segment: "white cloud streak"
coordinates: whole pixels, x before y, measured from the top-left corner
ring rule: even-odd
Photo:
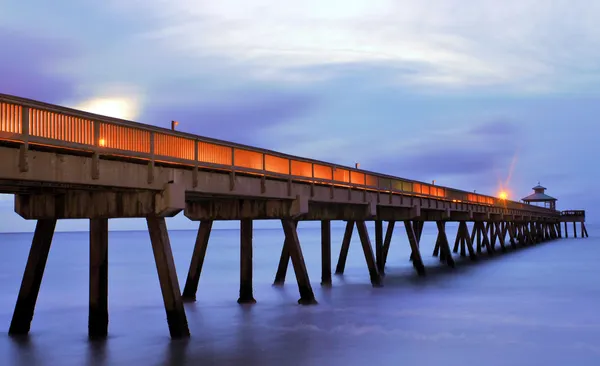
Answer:
[[[527,92],[544,92],[576,87],[597,81],[599,69],[593,60],[599,57],[600,33],[595,25],[600,18],[600,3],[591,1],[578,2],[529,0],[507,1],[485,0],[467,3],[456,0],[356,0],[334,1],[310,0],[293,4],[272,0],[242,1],[238,0],[205,1],[187,0],[154,0],[114,4],[118,10],[145,15],[154,21],[152,28],[141,34],[139,39],[153,42],[180,56],[204,58],[209,55],[246,67],[252,77],[296,81],[315,77],[314,73],[303,72],[303,68],[323,65],[357,63],[376,64],[398,69],[397,82],[411,85],[463,87],[486,86],[502,86]]]

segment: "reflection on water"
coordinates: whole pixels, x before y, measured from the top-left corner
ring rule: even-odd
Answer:
[[[456,269],[447,268],[430,256],[435,240],[434,225],[426,226],[422,241],[422,251],[428,271],[427,278],[417,278],[408,259],[408,245],[400,229],[392,244],[383,288],[372,288],[357,235],[353,238],[344,277],[334,276],[333,289],[320,288],[320,230],[300,229],[300,237],[308,269],[319,305],[310,307],[296,305],[299,296],[291,266],[284,288],[271,287],[284,234],[278,230],[256,230],[254,237],[254,288],[257,305],[237,305],[239,278],[239,233],[235,231],[215,231],[211,236],[196,303],[185,304],[192,338],[180,341],[170,341],[158,280],[147,233],[133,232],[113,232],[110,236],[109,259],[109,339],[91,342],[87,341],[88,281],[88,233],[60,233],[55,236],[29,337],[15,338],[0,335],[0,365],[368,365],[431,364],[458,365],[484,363],[488,365],[600,365],[600,316],[597,310],[600,303],[599,266],[600,242],[594,235],[600,228],[589,226],[590,238],[583,240],[562,240],[478,261],[458,260]],[[0,234],[0,325],[8,330],[32,234]],[[185,281],[196,233],[183,231],[170,233],[179,279]],[[334,265],[343,233],[342,229],[333,230]]]

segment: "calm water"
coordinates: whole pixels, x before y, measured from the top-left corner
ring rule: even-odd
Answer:
[[[284,288],[271,287],[283,239],[282,230],[256,230],[254,236],[254,285],[257,304],[243,307],[236,303],[239,287],[239,231],[219,230],[212,233],[196,303],[185,305],[192,338],[187,341],[170,341],[161,294],[148,235],[143,232],[111,232],[109,251],[109,340],[94,344],[87,341],[88,233],[57,233],[53,242],[28,341],[15,341],[6,335],[24,268],[32,234],[0,234],[0,327],[0,365],[299,365],[396,365],[404,364],[437,365],[600,365],[600,252],[599,227],[589,225],[590,238],[561,240],[518,251],[473,264],[460,262],[455,270],[444,268],[431,255],[435,238],[434,225],[426,224],[422,242],[422,252],[429,272],[427,278],[417,278],[408,259],[408,246],[402,226],[397,227],[389,256],[385,288],[372,289],[356,231],[353,239],[344,277],[334,277],[334,286],[331,290],[320,289],[320,230],[301,228],[299,233],[311,280],[319,305],[311,307],[297,306],[298,293],[292,268],[288,272],[288,280]],[[196,234],[191,231],[172,231],[171,241],[182,289]],[[334,268],[344,229],[333,229]]]

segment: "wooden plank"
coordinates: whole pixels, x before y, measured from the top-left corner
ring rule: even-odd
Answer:
[[[282,224],[291,259],[298,285],[300,294],[299,304],[306,305],[316,304],[316,302],[309,278],[302,252],[297,232],[296,226],[293,220],[287,219],[283,219]]]
[[[182,297],[183,297],[184,301],[195,301],[198,286],[206,253],[213,222],[212,220],[205,220],[200,222],[196,240],[184,289]]]
[[[28,334],[33,316],[36,303],[46,264],[57,220],[51,219],[45,220],[38,220],[28,258],[11,323],[9,330],[9,335],[23,335]]]
[[[351,241],[353,231],[355,222],[353,221],[347,221],[346,227],[341,247],[340,254],[336,268],[335,274],[343,274],[344,272],[346,262],[350,243]]]
[[[151,240],[158,275],[164,302],[170,334],[173,339],[190,337],[189,330],[178,281],[167,229],[165,218],[159,217],[149,217],[146,219]]]
[[[365,258],[369,271],[371,282],[374,287],[381,286],[381,279],[375,260],[366,225],[364,221],[356,221],[356,225],[362,246]]]
[[[107,336],[109,319],[108,312],[108,219],[90,219],[90,262],[89,285],[89,304],[88,327],[88,336],[91,338],[102,338]]]

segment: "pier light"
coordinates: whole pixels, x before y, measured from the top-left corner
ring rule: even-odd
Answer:
[[[499,198],[503,200],[506,200],[508,198],[508,194],[504,191],[500,191],[498,195]]]
[[[106,146],[106,141],[104,140],[106,139],[100,138],[98,142],[100,144],[98,145],[102,147]]]
[[[174,120],[172,121],[171,122],[171,128],[172,130],[176,130],[176,126],[178,126],[179,122]]]

